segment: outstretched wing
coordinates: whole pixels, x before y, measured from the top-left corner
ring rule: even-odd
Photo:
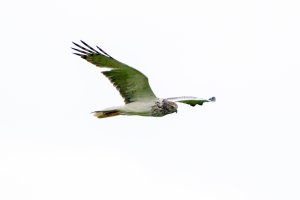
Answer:
[[[154,99],[156,97],[151,88],[148,81],[148,78],[143,74],[137,70],[125,64],[120,62],[113,58],[103,50],[97,46],[97,50],[96,50],[87,44],[85,42],[81,41],[83,45],[80,45],[73,42],[73,44],[78,48],[71,48],[77,52],[75,54],[95,65],[101,68],[105,68],[109,69],[102,72],[113,84],[118,90],[125,101],[125,103],[130,103],[136,101]]]
[[[168,101],[178,102],[188,104],[192,106],[199,105],[203,105],[203,103],[208,102],[215,102],[217,98],[213,97],[209,99],[204,99],[196,97],[186,96],[182,96],[184,97],[177,97],[167,98]]]

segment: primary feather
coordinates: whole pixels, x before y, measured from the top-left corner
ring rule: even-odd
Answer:
[[[108,54],[98,47],[99,51],[96,50],[85,43],[85,42],[81,41],[84,46],[78,44],[73,42],[74,45],[79,48],[71,48],[80,53],[74,53],[77,55],[91,63],[101,68],[105,68],[109,69],[102,72],[113,84],[118,90],[126,103],[148,99],[155,99],[156,97],[151,88],[149,84],[148,78],[143,74],[137,70],[113,58]]]

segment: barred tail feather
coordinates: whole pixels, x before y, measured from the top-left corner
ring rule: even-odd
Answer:
[[[96,116],[98,118],[104,118],[116,116],[121,114],[122,113],[118,110],[108,110],[106,111],[97,111],[93,112],[94,116]]]

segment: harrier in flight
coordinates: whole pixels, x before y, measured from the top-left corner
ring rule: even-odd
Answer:
[[[205,99],[189,96],[166,98],[164,99],[156,97],[149,84],[148,79],[143,73],[115,59],[97,46],[97,50],[82,41],[82,45],[72,42],[77,47],[72,49],[76,51],[75,54],[98,67],[106,69],[102,73],[109,79],[118,90],[121,95],[124,99],[126,105],[107,108],[100,111],[93,112],[96,117],[103,118],[121,115],[131,115],[148,116],[159,117],[176,112],[177,112],[177,102],[188,104],[192,106],[201,105],[206,102],[213,102],[217,99],[213,97],[209,99]]]

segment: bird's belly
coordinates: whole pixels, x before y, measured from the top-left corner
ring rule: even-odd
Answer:
[[[149,102],[135,102],[127,104],[122,108],[123,113],[127,115],[134,115],[147,116],[151,116],[152,114],[152,107],[153,103]]]
[[[154,102],[134,102],[132,103],[126,104],[121,110],[124,115],[133,115],[146,116],[161,117],[166,115],[170,113],[165,110]]]

